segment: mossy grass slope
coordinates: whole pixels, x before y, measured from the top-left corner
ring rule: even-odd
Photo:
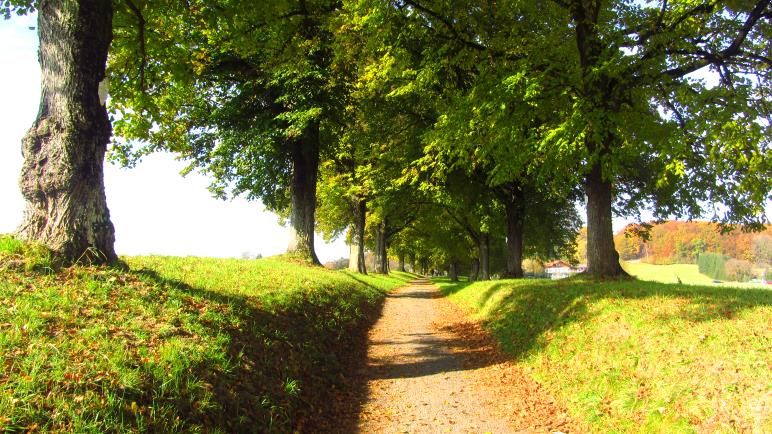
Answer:
[[[563,402],[575,417],[594,432],[772,432],[772,290],[688,286],[629,280],[594,281],[581,276],[560,281],[540,280],[509,280],[453,283],[445,279],[436,279],[445,294],[453,301],[470,309],[501,342],[504,349]]]
[[[45,250],[0,235],[0,381],[0,431],[115,432],[290,432],[317,416],[330,392],[341,385],[350,345],[356,345],[378,309],[385,292],[413,278],[407,274],[359,277],[270,259],[250,260],[159,257],[123,258],[132,269],[79,266],[56,268]]]

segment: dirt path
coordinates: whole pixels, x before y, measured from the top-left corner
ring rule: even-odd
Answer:
[[[448,301],[441,297],[436,287],[427,280],[419,280],[389,295],[380,319],[370,333],[367,366],[361,374],[367,383],[367,397],[361,408],[358,419],[358,430],[362,433],[492,433],[573,431],[566,415],[540,387],[505,359],[484,332]]]

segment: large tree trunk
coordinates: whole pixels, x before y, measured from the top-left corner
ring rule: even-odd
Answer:
[[[506,277],[515,278],[519,278],[523,277],[522,263],[523,243],[523,203],[517,203],[513,201],[506,204],[505,209],[506,213],[507,233],[507,240]]]
[[[40,108],[36,119],[22,141],[23,164],[20,179],[20,189],[27,203],[23,220],[16,232],[20,238],[42,243],[61,256],[65,262],[114,263],[117,259],[114,249],[114,230],[106,203],[103,172],[104,156],[111,133],[111,127],[106,110],[98,94],[99,83],[104,79],[108,49],[112,39],[112,6],[110,0],[60,0],[38,2],[39,56],[42,75]]]
[[[600,277],[626,275],[619,263],[619,257],[614,247],[612,221],[612,188],[610,180],[604,180],[602,174],[601,157],[609,152],[608,144],[612,143],[613,135],[609,129],[614,127],[603,120],[598,120],[591,127],[586,139],[587,150],[592,154],[596,154],[598,159],[591,168],[585,179],[585,191],[588,199],[587,208],[587,219],[588,235],[587,246],[588,274]],[[594,105],[596,110],[614,112],[616,101],[610,100],[611,90],[618,90],[620,86],[614,86],[612,78],[598,73],[596,68],[601,60],[604,46],[599,37],[597,22],[600,3],[575,1],[571,5],[572,13],[575,24],[576,39],[580,65],[582,72],[582,84],[584,97]]]
[[[490,265],[489,261],[490,255],[490,239],[489,234],[485,233],[480,233],[478,245],[479,261],[480,280],[490,280]]]
[[[292,253],[313,264],[320,265],[314,246],[314,233],[316,198],[316,189],[319,160],[319,127],[317,123],[313,123],[307,129],[301,140],[293,143],[292,154],[293,173],[291,187],[290,239],[287,252]]]
[[[355,219],[351,236],[351,252],[349,262],[349,271],[358,272],[362,274],[367,274],[365,260],[365,227],[367,207],[365,200],[358,200],[355,207]]]
[[[374,254],[375,264],[375,273],[388,274],[387,240],[387,222],[384,218],[377,226],[375,230],[375,250]]]
[[[587,273],[599,277],[608,277],[626,275],[619,262],[619,256],[615,249],[613,238],[612,217],[612,187],[609,181],[603,180],[601,166],[596,163],[586,178],[585,186],[587,197],[587,222],[588,226],[587,253]]]

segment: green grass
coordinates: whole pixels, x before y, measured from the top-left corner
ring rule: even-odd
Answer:
[[[552,392],[590,432],[615,432],[772,432],[772,332],[772,291],[764,290],[672,285],[631,280],[596,282],[579,277],[560,281],[538,280],[508,280],[455,284],[443,279],[436,279],[451,300],[471,310],[502,343],[503,347],[521,365]]]
[[[631,275],[641,280],[652,281],[664,283],[678,283],[679,278],[682,284],[692,285],[715,286],[730,286],[748,288],[764,288],[765,286],[760,283],[751,283],[729,282],[714,283],[712,278],[699,272],[697,264],[682,264],[660,265],[651,264],[640,262],[622,262],[623,268]]]
[[[57,269],[43,250],[0,235],[0,400],[0,431],[95,432],[290,432],[317,416],[336,387],[344,387],[342,376],[352,356],[351,347],[360,343],[386,292],[412,278],[411,274],[393,273],[391,277],[355,276],[270,259],[248,260],[159,257],[123,257],[132,270],[80,266]]]

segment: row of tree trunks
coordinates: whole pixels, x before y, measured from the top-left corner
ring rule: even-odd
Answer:
[[[108,0],[60,0],[38,2],[39,58],[41,69],[41,100],[38,116],[22,141],[23,165],[20,178],[20,188],[26,204],[23,220],[16,232],[21,239],[40,242],[58,254],[67,262],[114,263],[117,259],[114,249],[114,230],[106,203],[103,169],[104,157],[111,134],[111,126],[104,104],[100,99],[98,89],[104,77],[108,51],[112,38],[112,2]]]
[[[302,138],[292,144],[291,154],[293,174],[290,189],[291,195],[290,238],[287,252],[297,255],[316,265],[320,265],[314,246],[314,235],[317,177],[320,157],[319,126],[317,122],[313,122],[307,129]]]
[[[367,274],[365,259],[365,230],[367,207],[365,200],[356,200],[354,207],[354,223],[352,228],[349,264],[349,270],[353,272],[358,272],[362,274]]]
[[[37,118],[23,140],[22,147],[24,162],[20,179],[20,189],[26,201],[24,218],[17,231],[19,238],[41,242],[69,261],[83,260],[100,263],[111,263],[117,259],[114,249],[114,230],[106,203],[103,175],[104,156],[111,132],[108,116],[98,92],[99,83],[104,79],[107,54],[112,37],[112,4],[107,0],[39,1],[40,60],[42,71],[41,105]],[[320,146],[318,122],[313,122],[299,141],[292,144],[291,235],[288,252],[299,253],[315,264],[319,264],[314,245],[316,190]],[[586,175],[588,242],[588,273],[597,276],[624,275],[613,243],[612,210],[613,193],[611,180],[604,179],[600,162],[595,162]],[[576,24],[576,36],[586,94],[603,95],[605,82],[592,75],[602,50],[592,19],[596,16],[587,2],[572,2],[572,10]],[[514,203],[507,206],[507,277],[522,277],[523,230],[522,213]],[[388,273],[386,221],[376,234],[376,272]],[[480,278],[489,279],[488,239],[478,241]],[[363,223],[356,229],[356,270],[364,273]],[[613,143],[588,143],[588,150],[612,149]]]

